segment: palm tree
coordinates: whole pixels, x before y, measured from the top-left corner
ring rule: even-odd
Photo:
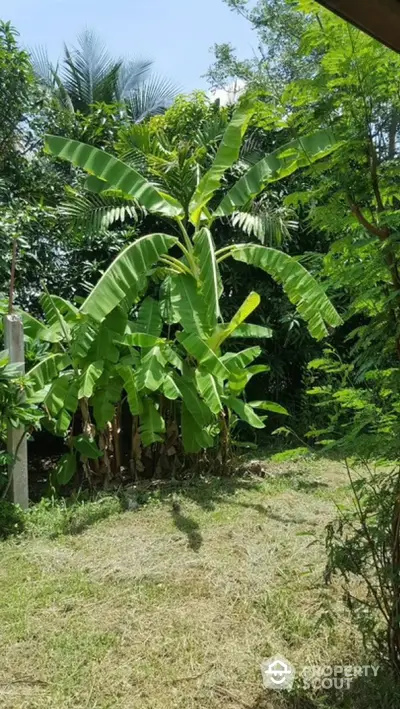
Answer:
[[[132,122],[139,123],[147,117],[161,113],[170,105],[178,93],[178,88],[170,80],[151,75],[152,60],[132,60],[114,59],[109,53],[106,47],[92,30],[86,29],[77,37],[77,46],[72,48],[64,44],[64,54],[61,64],[53,65],[49,58],[45,48],[39,48],[31,52],[33,68],[40,82],[50,91],[63,107],[71,111],[79,111],[83,113],[90,113],[96,103],[122,103]]]

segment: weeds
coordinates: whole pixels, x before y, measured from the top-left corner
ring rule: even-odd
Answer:
[[[23,534],[28,537],[42,537],[53,539],[62,535],[73,535],[81,532],[99,521],[118,514],[122,511],[123,507],[122,501],[117,496],[102,496],[95,500],[86,500],[70,502],[64,499],[57,500],[45,498],[25,512],[17,506],[5,501],[0,501],[0,539],[5,539],[10,536]]]
[[[25,519],[23,511],[17,506],[7,501],[0,499],[0,539],[5,539],[9,536],[20,534],[23,530],[25,525]]]

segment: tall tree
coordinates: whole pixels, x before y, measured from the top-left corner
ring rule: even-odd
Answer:
[[[344,307],[343,292],[353,301],[348,316],[359,315],[353,325],[372,323],[368,346],[375,342],[375,356],[385,356],[400,349],[397,332],[399,279],[396,235],[400,218],[396,186],[398,178],[397,158],[399,149],[398,133],[400,102],[399,84],[400,64],[399,56],[310,0],[301,0],[295,4],[277,0],[259,0],[255,4],[242,0],[227,0],[228,4],[251,22],[259,37],[259,57],[246,65],[249,88],[255,86],[263,91],[266,123],[285,123],[294,134],[310,126],[331,126],[342,141],[342,148],[326,163],[315,181],[290,196],[290,205],[305,208],[312,229],[326,233],[333,244],[327,264],[329,274],[335,275]],[[230,49],[229,55],[218,49],[216,66],[210,72],[210,79],[228,80],[243,67]],[[380,297],[365,298],[370,286],[379,284]],[[382,327],[386,327],[386,336],[382,337]],[[368,355],[362,367],[368,366]],[[302,30],[296,34],[296,26]]]
[[[23,122],[25,116],[29,112],[31,91],[33,76],[28,54],[18,47],[16,30],[11,27],[10,23],[0,22],[0,163],[3,170],[11,155],[16,153],[24,128]]]

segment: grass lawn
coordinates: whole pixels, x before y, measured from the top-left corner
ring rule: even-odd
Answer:
[[[259,667],[263,658],[282,653],[296,666],[315,664],[362,664],[365,657],[360,639],[341,602],[340,588],[325,588],[321,580],[324,564],[324,527],[335,513],[334,500],[343,502],[348,496],[345,473],[340,463],[305,461],[267,466],[275,474],[257,478],[200,481],[173,494],[165,494],[136,511],[116,515],[98,522],[78,535],[26,538],[0,543],[0,709],[243,709],[266,709],[328,707],[370,708],[400,706],[390,690],[359,680],[340,697],[325,693],[314,697],[299,688],[290,695],[263,689]]]

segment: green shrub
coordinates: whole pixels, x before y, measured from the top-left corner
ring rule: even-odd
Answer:
[[[20,534],[24,529],[25,520],[24,513],[21,508],[5,500],[0,500],[0,539],[5,539],[12,535]]]
[[[336,519],[328,525],[326,543],[328,558],[326,577],[329,582],[336,574],[341,579],[347,604],[354,620],[363,633],[365,645],[379,655],[383,661],[388,660],[396,672],[400,675],[400,459],[399,446],[400,424],[400,368],[396,366],[384,369],[370,369],[360,376],[354,364],[343,363],[333,349],[324,349],[325,357],[309,363],[310,368],[315,374],[315,385],[309,391],[325,413],[326,425],[318,430],[312,429],[309,434],[323,447],[324,452],[338,453],[345,458],[352,497],[351,506],[338,506]]]

